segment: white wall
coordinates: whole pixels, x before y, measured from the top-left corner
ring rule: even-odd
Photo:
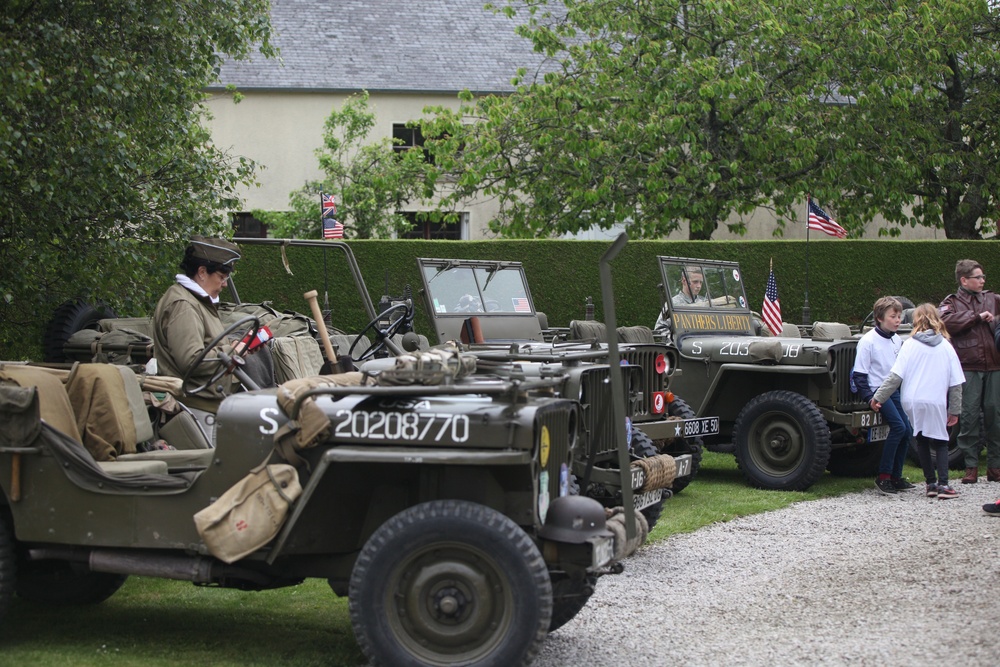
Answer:
[[[245,199],[245,209],[287,210],[289,194],[311,180],[319,180],[323,177],[314,151],[321,147],[324,122],[334,108],[339,108],[347,98],[347,94],[325,93],[248,92],[240,103],[234,104],[230,95],[212,95],[207,104],[213,117],[208,124],[216,146],[235,155],[249,157],[264,167],[258,174],[259,186],[245,188],[238,194]],[[376,113],[376,125],[370,137],[374,142],[391,136],[393,124],[421,118],[425,106],[445,106],[457,109],[460,103],[454,94],[429,95],[376,93],[370,96],[369,105]],[[766,209],[759,209],[747,219],[747,235],[739,236],[722,227],[713,234],[713,239],[771,239],[776,225],[774,216]],[[495,200],[480,199],[459,210],[468,212],[469,238],[474,240],[491,237],[485,226],[498,210]],[[945,238],[943,230],[904,228],[900,239],[924,239]],[[786,224],[783,239],[806,238],[805,207],[803,203],[798,224]],[[590,230],[576,234],[577,238],[600,239],[615,238],[617,231]],[[687,224],[668,237],[671,241],[688,239]],[[870,223],[865,238],[877,238],[880,220]],[[812,230],[810,240],[831,240],[835,238]],[[408,210],[426,209],[415,202]],[[833,203],[821,202],[825,207]]]
[[[245,199],[245,209],[288,210],[290,193],[301,188],[307,181],[323,179],[314,150],[321,148],[324,123],[335,107],[339,109],[349,95],[332,93],[274,93],[250,92],[236,105],[228,95],[212,95],[207,104],[213,117],[208,125],[216,146],[235,155],[249,157],[264,168],[256,175],[260,185],[244,189],[238,194]],[[392,125],[420,118],[425,106],[446,106],[457,109],[460,103],[455,95],[371,94],[368,105],[376,113],[376,124],[368,139],[375,142],[392,135]],[[481,200],[461,209],[469,214],[470,239],[484,238],[486,224],[498,209],[492,201]],[[408,210],[419,210],[426,208],[415,202]]]

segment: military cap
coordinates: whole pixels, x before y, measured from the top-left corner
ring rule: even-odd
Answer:
[[[204,260],[225,266],[231,266],[242,257],[237,245],[222,238],[212,238],[196,235],[191,238],[190,245],[192,249],[191,256],[200,260]]]

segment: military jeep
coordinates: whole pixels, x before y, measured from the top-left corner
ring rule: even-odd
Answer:
[[[580,402],[557,396],[559,380],[548,377],[465,375],[456,366],[438,364],[321,376],[290,403],[288,386],[239,392],[220,401],[210,429],[179,429],[178,449],[138,451],[143,443],[166,440],[168,432],[141,397],[171,387],[178,398],[197,390],[186,380],[149,376],[127,363],[0,364],[0,616],[7,611],[13,595],[49,603],[97,603],[113,595],[129,575],[170,578],[207,586],[257,590],[296,585],[308,577],[326,578],[335,594],[348,597],[351,619],[360,647],[374,664],[528,664],[549,632],[570,620],[586,604],[598,576],[620,571],[604,508],[593,499],[569,493],[569,469],[588,446]],[[294,457],[302,490],[273,539],[232,563],[217,557],[192,520],[263,461],[280,462],[286,437],[302,433],[305,405],[323,416],[324,429]],[[200,361],[217,369],[212,382],[230,372],[252,387],[239,354],[205,353]],[[253,318],[234,321],[221,336],[256,332],[261,321]],[[346,245],[326,242],[324,246],[351,254]],[[94,458],[110,446],[114,455]],[[612,367],[612,385],[621,381]]]
[[[856,341],[847,325],[815,327],[812,339],[801,336],[797,327],[788,326],[780,337],[763,336],[747,297],[739,265],[735,262],[659,256],[664,301],[656,333],[678,346],[678,364],[671,386],[687,398],[698,415],[719,415],[722,437],[708,448],[734,452],[740,469],[748,482],[760,488],[783,490],[804,490],[817,481],[826,469],[836,474],[859,476],[875,474],[888,427],[850,388],[850,375],[856,355]],[[695,293],[684,285],[697,282],[701,276],[700,290]]]
[[[547,339],[521,263],[512,261],[418,258],[423,284],[421,293],[438,342],[462,341],[484,368],[507,366],[523,377],[549,377],[562,379],[560,395],[580,400],[590,451],[580,451],[572,471],[582,493],[600,500],[606,506],[621,505],[622,492],[615,440],[616,425],[611,416],[611,397],[607,392],[609,345],[603,323],[585,322],[574,328],[579,334],[562,340]],[[620,428],[628,434],[632,462],[640,462],[645,468],[633,471],[634,505],[653,526],[661,513],[663,501],[690,484],[701,462],[702,436],[717,432],[717,420],[696,418],[685,402],[669,390],[677,353],[672,346],[654,342],[650,331],[648,342],[624,342],[618,347],[627,381],[626,409],[627,423]],[[664,465],[675,469],[661,484],[650,484]]]

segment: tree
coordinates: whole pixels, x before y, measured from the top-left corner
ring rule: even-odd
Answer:
[[[217,233],[225,230],[219,211],[237,207],[236,186],[252,181],[253,163],[216,150],[203,126],[203,91],[224,56],[244,57],[255,43],[266,56],[272,54],[267,0],[184,0],[162,3],[126,0],[83,3],[54,0],[14,0],[0,5],[0,59],[4,64],[0,89],[0,343],[7,352],[24,349],[25,330],[44,322],[59,302],[80,296],[107,302],[126,311],[148,312],[152,300],[150,272],[167,274],[179,263],[183,241],[193,233]]]
[[[622,223],[633,236],[657,238],[679,228],[683,219],[690,223],[690,239],[707,239],[732,213],[747,214],[759,206],[772,206],[781,217],[803,198],[802,179],[820,166],[830,149],[819,109],[828,97],[829,63],[809,39],[814,30],[801,3],[658,0],[566,0],[560,12],[545,13],[545,0],[525,1],[532,18],[517,29],[553,59],[550,70],[531,80],[522,73],[515,94],[471,99],[457,112],[436,108],[436,118],[425,126],[425,136],[445,135],[432,146],[441,169],[456,173],[455,198],[465,197],[480,189],[500,200],[500,215],[491,225],[505,236],[545,236]],[[736,232],[746,228],[740,220],[728,226]]]
[[[995,3],[958,1],[928,2],[913,0],[897,3],[853,2],[846,6],[837,1],[826,6],[827,20],[842,38],[832,55],[840,64],[838,82],[846,103],[832,115],[840,142],[824,169],[826,183],[843,192],[836,204],[840,222],[855,226],[880,214],[892,223],[943,227],[948,238],[976,239],[995,231],[1000,210],[1000,128],[994,119],[1000,104],[1000,14]]]
[[[309,182],[302,188],[290,194],[291,211],[281,212],[254,210],[253,215],[267,224],[275,236],[287,238],[315,238],[320,232],[320,192],[331,193],[337,198],[337,220],[345,225],[345,236],[359,238],[386,238],[410,228],[410,223],[398,211],[407,202],[434,194],[434,171],[421,149],[396,150],[397,143],[391,137],[372,143],[365,143],[375,123],[375,113],[368,108],[368,93],[364,92],[346,100],[339,111],[335,108],[325,122],[322,148],[316,150],[319,165],[326,175],[325,180]]]

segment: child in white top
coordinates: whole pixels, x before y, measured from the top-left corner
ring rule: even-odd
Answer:
[[[902,340],[896,333],[902,318],[902,305],[895,297],[882,297],[876,301],[873,307],[875,327],[866,333],[858,343],[855,362],[851,376],[852,386],[861,397],[872,406],[875,392],[890,373],[902,345]],[[889,427],[889,433],[882,445],[882,452],[875,484],[880,493],[887,495],[914,488],[913,484],[902,478],[902,470],[913,429],[902,407],[900,393],[894,392],[883,404],[881,411],[884,421]]]
[[[957,354],[949,342],[949,336],[935,306],[926,302],[915,309],[913,335],[904,342],[889,375],[876,392],[874,398],[877,410],[901,385],[901,403],[912,424],[917,448],[926,481],[926,493],[928,497],[953,498],[959,494],[948,484],[948,428],[957,423],[961,408],[962,385],[965,380]],[[935,479],[930,447],[935,447],[937,460],[937,478]]]

